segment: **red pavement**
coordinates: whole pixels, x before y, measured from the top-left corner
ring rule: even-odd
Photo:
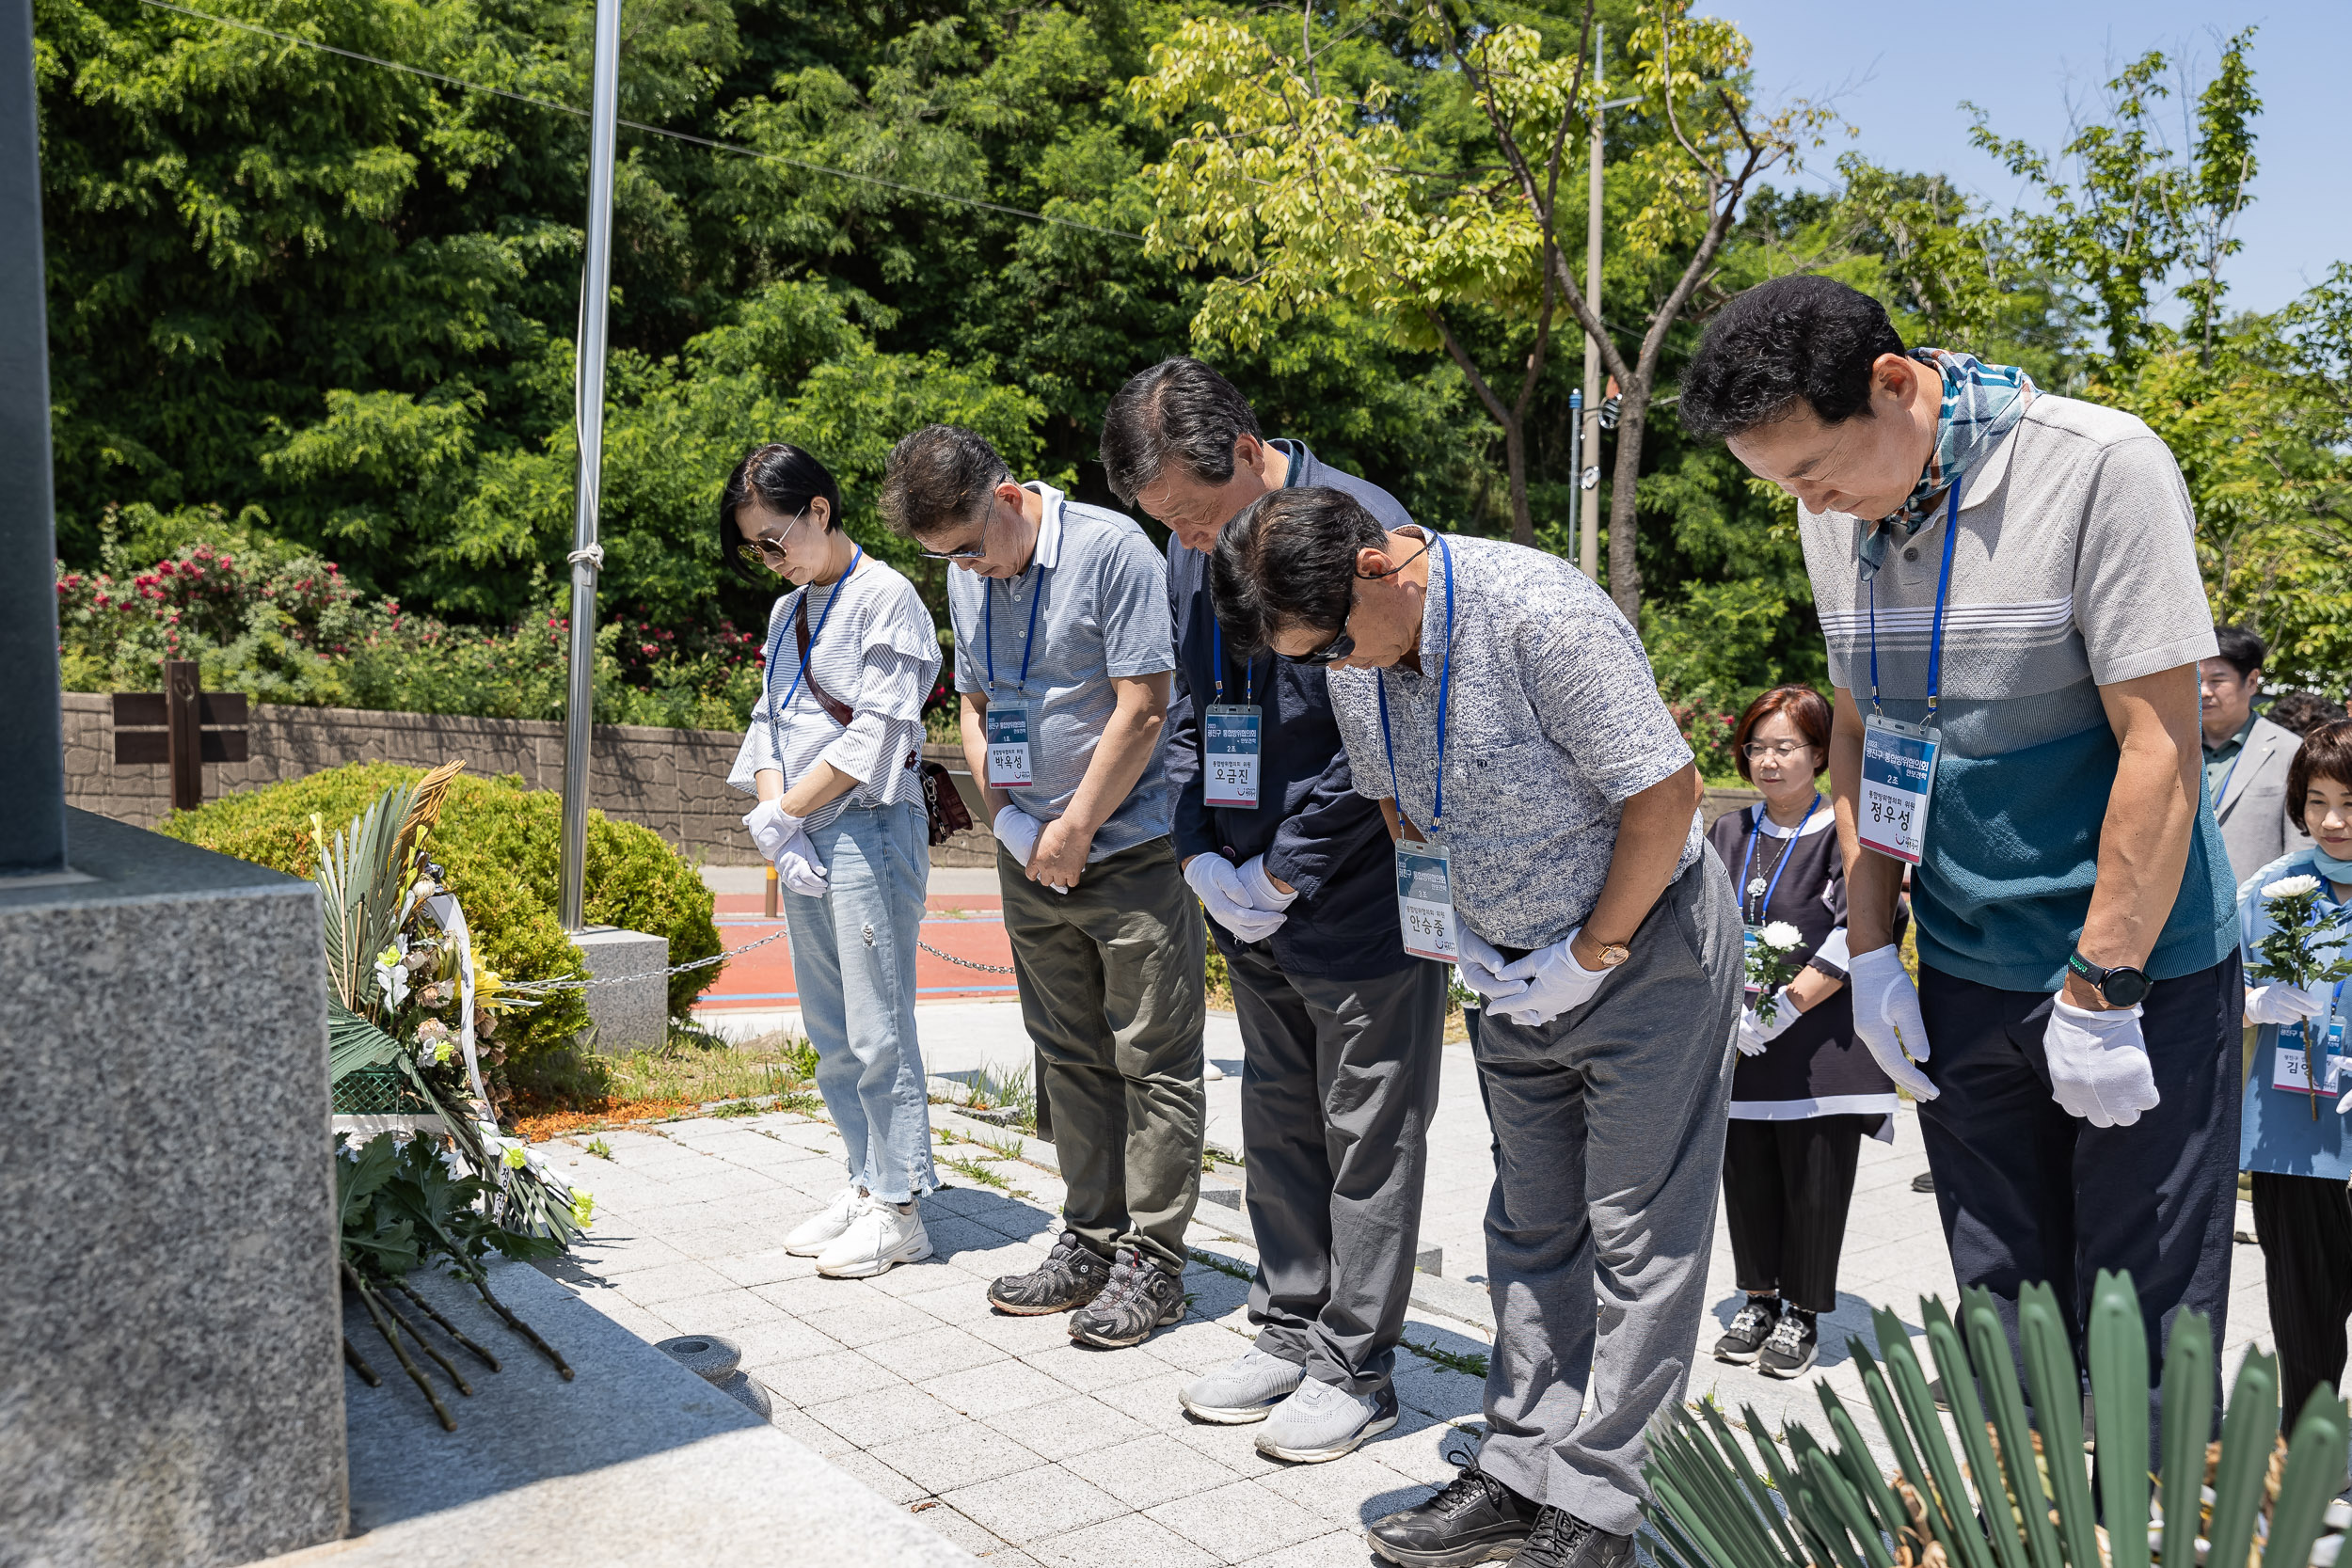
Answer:
[[[982,963],[1009,967],[1012,961],[1001,917],[1001,896],[994,895],[945,895],[930,897],[921,939],[940,951]],[[780,939],[721,966],[721,979],[696,1002],[696,1011],[771,1011],[798,1006],[788,937]],[[917,999],[1010,997],[1016,993],[1012,975],[977,972],[921,952],[917,954]],[[783,921],[765,918],[761,894],[727,895],[716,898],[716,916],[722,942],[732,951],[783,929]]]

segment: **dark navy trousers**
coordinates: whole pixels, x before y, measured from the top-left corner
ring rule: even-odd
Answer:
[[[2144,1005],[2143,1030],[2161,1102],[2129,1127],[2093,1128],[2053,1101],[2042,1044],[2053,996],[1999,990],[1921,966],[1919,994],[1932,1054],[1925,1069],[1941,1094],[1919,1107],[1924,1137],[1955,1275],[1961,1287],[1983,1286],[1995,1302],[2013,1350],[2018,1347],[2017,1304],[2022,1285],[2045,1280],[2065,1313],[2078,1368],[2087,1367],[2084,1327],[2099,1270],[2129,1271],[2150,1337],[2152,1395],[2162,1373],[2162,1349],[2177,1314],[2189,1309],[2209,1315],[2216,1354],[2217,1417],[2233,1243],[2241,1096],[2242,967],[2235,955],[2210,969],[2154,983]]]

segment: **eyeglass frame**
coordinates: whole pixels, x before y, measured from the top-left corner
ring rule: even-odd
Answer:
[[[1280,655],[1284,658],[1293,663],[1327,668],[1352,655],[1357,643],[1345,626],[1354,610],[1354,591],[1350,590],[1350,607],[1331,639],[1318,647],[1297,655]],[[1368,573],[1358,571],[1352,574],[1356,579],[1375,580],[1396,574],[1427,552],[1430,547],[1428,538],[1424,536],[1421,549],[1382,572]]]
[[[787,525],[783,533],[773,540],[754,537],[744,540],[747,546],[756,551],[764,562],[772,562],[781,564],[787,559],[786,543],[793,530],[797,528],[807,513],[810,502],[805,503]]]
[[[994,519],[995,510],[993,505],[983,514],[980,523],[981,531],[977,545],[954,551],[937,551],[918,546],[919,553],[924,559],[950,562],[982,560],[987,556],[990,531]]]
[[[1768,756],[1785,759],[1803,750],[1820,750],[1814,742],[1804,740],[1786,742],[1764,742],[1752,740],[1741,744],[1740,751],[1752,762],[1762,760]]]

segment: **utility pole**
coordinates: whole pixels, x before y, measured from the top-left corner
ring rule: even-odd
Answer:
[[[596,0],[593,71],[592,124],[581,305],[576,356],[576,425],[578,466],[570,600],[569,651],[560,846],[559,920],[565,930],[578,931],[584,924],[584,880],[597,579],[602,559],[598,525],[612,199],[617,133],[617,73],[622,0]]]
[[[1599,483],[1602,393],[1600,355],[1597,339],[1585,335],[1581,427],[1571,446],[1581,453],[1577,481],[1581,490],[1580,569],[1597,582],[1599,569]],[[1635,97],[1601,102],[1606,24],[1596,24],[1592,88],[1597,103],[1589,119],[1587,264],[1584,293],[1594,317],[1602,317],[1602,268],[1603,118],[1605,110],[1639,102]]]

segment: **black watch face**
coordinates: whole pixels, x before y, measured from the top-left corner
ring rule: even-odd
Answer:
[[[2151,985],[2145,974],[2135,968],[2120,967],[2109,971],[2100,988],[2103,995],[2112,1006],[2130,1007],[2143,1002]]]

